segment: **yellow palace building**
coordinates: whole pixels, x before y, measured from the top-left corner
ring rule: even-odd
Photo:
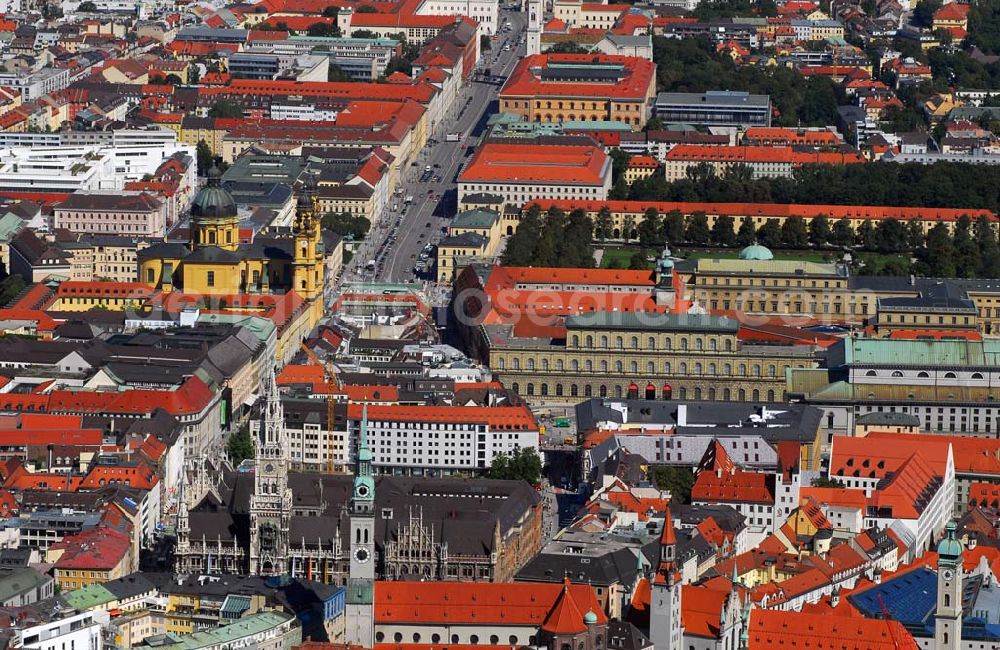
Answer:
[[[291,236],[258,236],[248,243],[241,243],[238,210],[233,197],[221,184],[219,171],[214,168],[209,172],[207,183],[194,199],[190,214],[190,240],[187,244],[164,242],[143,249],[139,255],[140,281],[164,293],[179,292],[223,301],[238,295],[255,294],[282,295],[294,290],[309,306],[309,328],[322,317],[325,276],[325,254],[315,194],[309,187],[300,193]]]

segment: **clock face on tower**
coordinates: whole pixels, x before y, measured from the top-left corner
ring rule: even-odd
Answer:
[[[946,569],[942,571],[942,577],[946,580],[951,580],[954,576],[953,572],[949,569]]]
[[[274,471],[274,466],[271,464],[267,464],[264,468],[264,472],[270,473]]]
[[[356,492],[357,497],[366,498],[369,496],[369,489],[367,485],[357,485]]]
[[[357,548],[354,553],[356,561],[363,564],[369,561],[370,558],[368,550],[364,548]]]

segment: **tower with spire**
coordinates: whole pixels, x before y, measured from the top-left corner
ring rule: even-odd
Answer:
[[[367,648],[371,648],[374,640],[374,617],[373,612],[375,569],[375,485],[372,468],[373,455],[368,446],[367,433],[367,405],[364,405],[358,439],[354,478],[350,506],[350,555],[346,613],[346,638],[348,642]]]
[[[963,608],[962,600],[963,586],[963,548],[956,535],[957,524],[952,520],[946,525],[945,534],[938,546],[937,596],[934,631],[935,637],[934,650],[958,650],[962,645],[962,630]]]
[[[293,226],[294,236],[293,289],[305,299],[310,301],[314,299],[322,292],[323,282],[323,246],[321,234],[321,222],[318,212],[317,190],[314,178],[310,177],[305,183],[298,199],[295,220]]]
[[[660,539],[660,557],[659,565],[651,584],[650,637],[655,650],[680,650],[683,642],[683,631],[681,619],[681,579],[677,570],[676,557],[677,538],[669,508],[665,513],[664,524]]]
[[[275,380],[273,365],[267,363],[261,381],[261,391],[264,401],[260,417],[253,438],[255,455],[254,488],[250,503],[250,568],[253,575],[281,575],[288,572],[287,561],[292,498],[288,482],[289,459],[288,454],[288,442],[285,435],[283,411]]]

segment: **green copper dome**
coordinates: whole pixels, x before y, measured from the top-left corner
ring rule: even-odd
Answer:
[[[588,611],[584,616],[584,623],[588,625],[596,624],[598,622],[598,618],[596,614],[592,611]]]
[[[956,532],[957,526],[953,520],[946,525],[946,534],[937,547],[937,552],[941,561],[954,560],[961,558],[963,554],[962,544],[956,539]]]
[[[748,246],[741,251],[739,256],[741,260],[765,261],[769,261],[774,259],[773,253],[766,247],[758,244],[754,244],[749,246]]]
[[[214,166],[209,170],[207,183],[197,194],[192,204],[190,212],[192,219],[229,219],[238,217],[237,207],[231,194],[221,186],[221,172]]]

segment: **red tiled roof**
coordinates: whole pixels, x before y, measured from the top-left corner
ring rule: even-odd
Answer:
[[[541,183],[583,185],[603,185],[610,172],[610,159],[600,147],[586,145],[556,145],[514,144],[487,142],[479,148],[459,177],[459,182]]]
[[[469,422],[482,423],[498,430],[513,430],[532,431],[538,429],[538,425],[528,406],[496,406],[488,408],[482,408],[478,406],[462,406],[386,405],[375,404],[368,406],[368,421],[377,421],[384,420],[400,422],[443,422],[462,423]],[[362,404],[349,404],[348,409],[348,418],[359,421],[362,416]]]
[[[919,448],[929,443],[925,456],[931,456],[943,449],[942,445],[950,443],[952,447],[953,459],[956,473],[988,475],[1000,478],[1000,440],[993,438],[969,437],[953,435],[923,434],[912,434],[878,431],[873,431],[866,436],[874,441],[886,441],[888,446],[905,445],[909,448]]]
[[[819,504],[839,508],[855,509],[864,511],[867,502],[864,490],[845,488],[832,488],[802,487],[800,491],[800,502],[810,499]]]
[[[131,539],[129,535],[116,529],[102,526],[78,533],[65,538],[49,547],[50,552],[60,550],[64,551],[54,565],[56,570],[82,569],[87,570],[109,570],[115,568],[131,550]]]
[[[747,163],[764,163],[787,162],[793,165],[812,164],[853,164],[867,162],[860,153],[854,152],[801,151],[788,146],[716,146],[679,144],[666,153],[666,161],[701,161]]]
[[[721,611],[729,597],[729,592],[713,589],[700,585],[683,585],[681,596],[681,616],[685,635],[691,635],[702,638],[718,639],[720,635],[720,629]]]
[[[581,617],[590,610],[597,616],[599,624],[607,624],[607,618],[591,586],[582,584],[518,583],[411,582],[379,582],[375,583],[374,616],[377,625],[420,623],[439,623],[447,625],[512,626],[539,627],[546,623],[563,624],[562,614],[557,622],[549,620],[553,610],[563,599],[564,590]]]
[[[779,647],[796,647],[805,650],[818,650],[835,648],[839,650],[918,650],[918,646],[911,635],[898,621],[849,617],[832,617],[789,611],[766,609],[752,609],[750,617],[748,650],[772,650]]]
[[[713,503],[721,502],[762,503],[774,503],[774,477],[768,474],[744,471],[737,468],[718,440],[713,440],[702,459],[692,491],[692,500]]]
[[[523,58],[508,78],[500,92],[500,98],[541,97],[583,97],[589,99],[646,101],[655,74],[655,66],[651,61],[641,58],[599,54],[536,54]],[[625,71],[620,81],[613,83],[572,83],[544,81],[538,73],[552,63],[556,64],[609,65],[621,65]]]

